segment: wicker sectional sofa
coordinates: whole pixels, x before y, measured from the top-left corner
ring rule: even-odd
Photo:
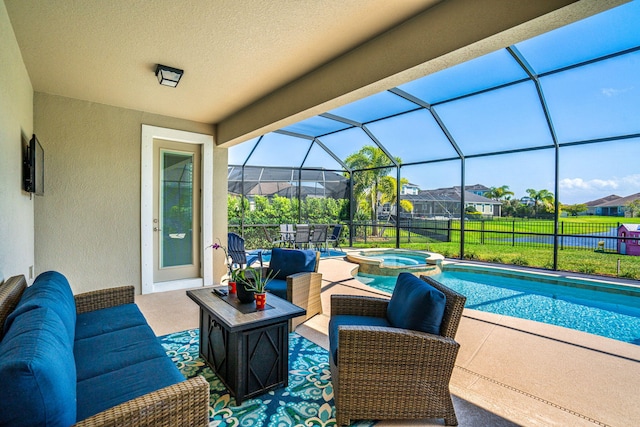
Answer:
[[[38,276],[29,288],[23,276],[12,277],[0,285],[0,394],[0,425],[33,426],[96,426],[100,425],[191,426],[208,426],[209,383],[201,376],[186,380],[167,355],[134,301],[134,288],[130,286],[100,290],[74,296],[66,278],[58,272],[47,272]]]

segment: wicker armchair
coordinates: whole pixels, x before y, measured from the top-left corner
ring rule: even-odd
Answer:
[[[332,353],[330,363],[334,391],[337,425],[348,425],[352,420],[365,419],[405,419],[444,418],[445,425],[458,425],[449,389],[449,383],[458,351],[459,345],[454,339],[460,320],[466,298],[427,276],[422,275],[422,279],[445,294],[446,298],[445,309],[439,336],[411,330],[380,326],[340,326],[338,330],[339,349],[336,362]],[[331,295],[331,316],[342,315],[385,317],[389,301],[381,298],[341,295]]]
[[[299,325],[317,314],[322,314],[321,288],[322,282],[322,274],[318,272],[320,256],[320,252],[314,252],[314,258],[313,271],[302,272],[290,274],[286,276],[285,283],[277,283],[281,280],[274,280],[267,286],[267,290],[284,299],[306,310],[306,315],[289,320],[289,330],[292,331]],[[270,267],[263,267],[263,274],[270,274]],[[299,252],[301,251],[284,249],[283,251],[290,252]]]

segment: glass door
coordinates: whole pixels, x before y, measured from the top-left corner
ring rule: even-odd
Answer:
[[[160,140],[154,140],[155,157],[154,166],[154,217],[153,221],[154,239],[154,282],[161,282],[201,277],[200,262],[200,145],[179,143]]]

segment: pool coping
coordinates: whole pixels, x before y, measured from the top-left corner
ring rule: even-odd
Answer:
[[[461,261],[446,259],[442,265],[443,272],[450,272],[454,271],[465,272],[470,272],[482,274],[488,270],[493,274],[498,276],[516,278],[534,278],[542,282],[546,283],[578,288],[613,293],[619,293],[640,298],[640,282],[626,279],[621,279],[598,276],[590,276],[577,273],[529,268],[526,269],[515,266],[506,266],[484,263]]]

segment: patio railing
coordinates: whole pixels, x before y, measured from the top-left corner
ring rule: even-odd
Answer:
[[[397,240],[401,244],[417,243],[446,242],[459,243],[461,238],[461,221],[457,219],[409,219],[400,221],[399,229],[393,222],[354,222],[350,228],[347,224],[341,236],[341,246],[347,246],[351,244],[361,246],[395,247]],[[528,220],[466,220],[464,224],[464,243],[491,245],[501,245],[525,247],[553,247],[555,236],[552,221]],[[617,231],[619,223],[559,222],[557,236],[559,249],[602,250],[608,252],[617,252]],[[249,249],[270,247],[273,240],[277,240],[279,233],[279,224],[246,224],[242,226],[229,224],[229,230],[242,235],[245,239],[245,246]]]

